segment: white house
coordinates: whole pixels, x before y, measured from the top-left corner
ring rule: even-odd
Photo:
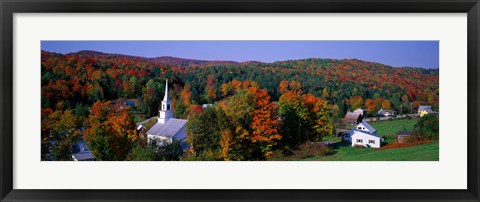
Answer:
[[[202,107],[204,109],[208,108],[213,106],[213,104],[203,104]]]
[[[362,121],[362,122],[358,124],[347,133],[344,136],[344,141],[346,141],[350,142],[352,146],[362,146],[376,148],[380,148],[381,144],[382,138],[376,134],[376,130],[370,125],[365,121]]]
[[[378,115],[383,116],[393,116],[395,115],[395,111],[393,110],[385,109],[381,108],[377,113]]]
[[[172,109],[171,100],[168,93],[168,80],[166,81],[165,94],[164,98],[161,104],[161,110],[159,111],[158,122],[153,126],[146,132],[147,136],[149,142],[155,140],[158,144],[162,145],[165,143],[170,144],[173,140],[180,141],[185,141],[187,136],[186,135],[186,124],[188,120],[184,119],[177,119],[173,117],[173,113]]]

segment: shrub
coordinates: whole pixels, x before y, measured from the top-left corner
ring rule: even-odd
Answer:
[[[294,155],[301,157],[301,159],[316,156],[322,156],[326,155],[331,154],[333,153],[333,149],[323,143],[319,142],[306,142],[301,145],[300,145],[298,150],[294,151]]]
[[[413,130],[412,131],[412,135],[416,136],[419,140],[437,140],[439,137],[439,116],[435,115],[428,114],[420,118],[416,124],[415,125]]]
[[[312,157],[317,156],[322,156],[329,155],[334,153],[334,150],[330,147],[321,142],[312,142],[308,141],[300,145],[298,149],[293,151],[289,150],[278,150],[274,151],[270,160],[282,161],[293,160],[298,160]]]
[[[136,144],[131,150],[127,160],[136,161],[175,161],[180,160],[180,157],[184,154],[184,149],[182,143],[178,141],[174,141],[171,143],[157,144],[158,142],[154,140],[150,140],[147,144],[145,140],[139,140]]]

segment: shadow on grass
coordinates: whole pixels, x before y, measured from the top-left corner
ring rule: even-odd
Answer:
[[[340,141],[342,142],[338,142],[330,144],[328,145],[334,149],[338,149],[340,147],[350,147],[351,145],[351,143],[344,141]]]

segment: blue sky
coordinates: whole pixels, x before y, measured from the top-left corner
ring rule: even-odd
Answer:
[[[368,61],[382,63],[396,67],[409,66],[428,68],[439,68],[439,41],[41,41],[41,49],[43,50],[61,53],[67,53],[76,52],[82,50],[91,50],[109,53],[115,53],[138,56],[149,57],[169,56],[193,59],[210,60],[229,60],[241,62],[254,60],[265,62],[270,62],[294,59],[317,58],[327,58],[342,59],[353,58]]]

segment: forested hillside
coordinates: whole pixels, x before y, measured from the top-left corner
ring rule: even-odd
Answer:
[[[80,139],[84,139],[96,160],[268,160],[296,155],[302,158],[332,154],[333,150],[320,143],[325,137],[333,137],[337,128],[341,128],[339,119],[348,111],[364,107],[371,117],[381,108],[395,110],[401,114],[413,112],[420,105],[431,105],[438,112],[439,92],[439,69],[407,68],[390,67],[382,64],[351,59],[342,60],[326,59],[305,59],[266,63],[255,61],[240,62],[228,61],[212,61],[176,58],[167,56],[148,58],[91,51],[82,51],[70,54],[60,54],[42,51],[41,63],[42,147],[42,160],[69,160],[76,149],[75,145]],[[136,125],[140,122],[147,130],[158,121],[149,117],[158,116],[159,105],[164,96],[166,79],[174,86],[169,89],[175,119],[188,119],[186,126],[187,139],[185,143],[192,146],[185,152],[178,143],[156,150],[146,146],[144,133]],[[205,103],[213,104],[212,107],[201,107]]]
[[[175,84],[174,92],[179,93],[187,84],[189,88],[191,101],[196,104],[211,103],[223,99],[221,85],[233,80],[243,81],[247,80],[254,81],[259,84],[260,88],[266,89],[274,101],[278,101],[281,94],[279,90],[280,82],[284,80],[301,82],[303,92],[309,93],[328,101],[329,105],[336,106],[338,116],[342,116],[348,110],[364,106],[372,114],[382,106],[391,108],[399,112],[406,112],[416,108],[421,104],[431,105],[438,110],[439,92],[439,70],[407,67],[396,68],[381,64],[353,59],[340,60],[330,59],[309,59],[282,61],[271,63],[265,63],[253,61],[240,63],[231,61],[208,61],[167,57],[148,58],[88,51],[82,51],[70,54],[60,54],[42,51],[42,108],[53,108],[60,102],[69,108],[91,106],[96,100],[112,100],[120,97],[129,98],[138,98],[145,106],[143,110],[150,116],[157,113],[159,101],[163,97],[164,79],[169,78]]]

